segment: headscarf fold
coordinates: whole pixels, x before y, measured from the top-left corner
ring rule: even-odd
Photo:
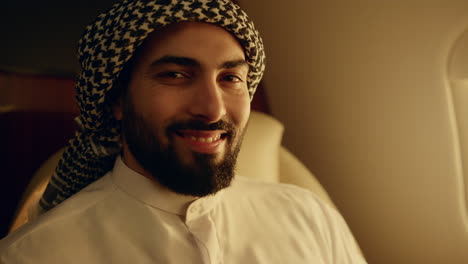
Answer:
[[[76,118],[79,128],[64,150],[63,154],[40,201],[40,205],[43,210],[48,210],[52,208],[99,178],[112,169],[116,156],[121,152],[120,133],[120,124],[113,116],[109,99],[109,93],[123,68],[150,33],[168,25],[185,21],[193,21],[209,23],[222,27],[236,37],[244,50],[249,69],[247,80],[250,97],[252,98],[265,69],[265,57],[262,39],[245,12],[229,0],[123,0],[96,18],[94,22],[86,28],[78,44],[78,58],[81,65],[81,72],[77,78],[77,100],[81,115]]]

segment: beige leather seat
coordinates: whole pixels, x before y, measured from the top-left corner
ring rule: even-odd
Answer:
[[[325,201],[334,206],[327,193],[311,172],[292,154],[281,145],[281,141],[284,129],[283,125],[276,119],[268,115],[259,112],[253,111],[251,117],[239,157],[237,170],[237,174],[257,179],[272,182],[280,182],[294,184],[310,189]],[[15,217],[15,219],[10,229],[11,232],[27,222],[38,216],[38,202],[48,182],[51,175],[57,164],[63,150],[59,150],[42,165],[35,174],[24,195]]]

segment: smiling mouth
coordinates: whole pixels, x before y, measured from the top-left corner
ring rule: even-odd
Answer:
[[[201,137],[189,136],[190,139],[196,141],[204,143],[207,142],[205,143],[209,143],[219,140],[221,137],[221,135],[216,135],[218,136],[210,137]]]
[[[223,130],[179,130],[174,133],[185,142],[185,146],[195,152],[209,154],[214,154],[222,151],[225,141],[229,134]]]
[[[229,135],[226,131],[218,130],[181,130],[176,132],[177,135],[184,138],[203,143],[210,143],[224,139]]]

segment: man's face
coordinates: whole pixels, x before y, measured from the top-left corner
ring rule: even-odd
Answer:
[[[235,38],[222,28],[210,24],[191,22],[185,22],[170,26],[152,35],[144,44],[135,61],[126,93],[120,106],[116,107],[115,115],[122,123],[124,152],[123,159],[129,167],[144,175],[155,179],[161,184],[178,193],[196,196],[202,196],[214,193],[229,185],[233,176],[235,163],[250,112],[250,100],[247,87],[247,77],[248,69],[243,50]]]

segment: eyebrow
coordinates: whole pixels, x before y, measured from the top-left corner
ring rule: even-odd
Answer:
[[[154,61],[150,64],[151,67],[155,67],[166,64],[175,64],[180,66],[193,67],[201,67],[201,63],[196,60],[192,58],[179,56],[166,55]],[[226,61],[220,65],[221,70],[222,69],[230,69],[238,67],[242,67],[244,66],[248,67],[248,63],[243,59],[238,60]]]
[[[154,67],[165,64],[174,64],[182,66],[192,66],[192,67],[196,66],[200,67],[200,63],[194,59],[186,57],[172,56],[164,56],[152,62],[150,66]]]
[[[228,61],[223,63],[221,66],[222,69],[230,69],[240,67],[249,67],[247,62],[245,60],[241,59],[240,60]]]

